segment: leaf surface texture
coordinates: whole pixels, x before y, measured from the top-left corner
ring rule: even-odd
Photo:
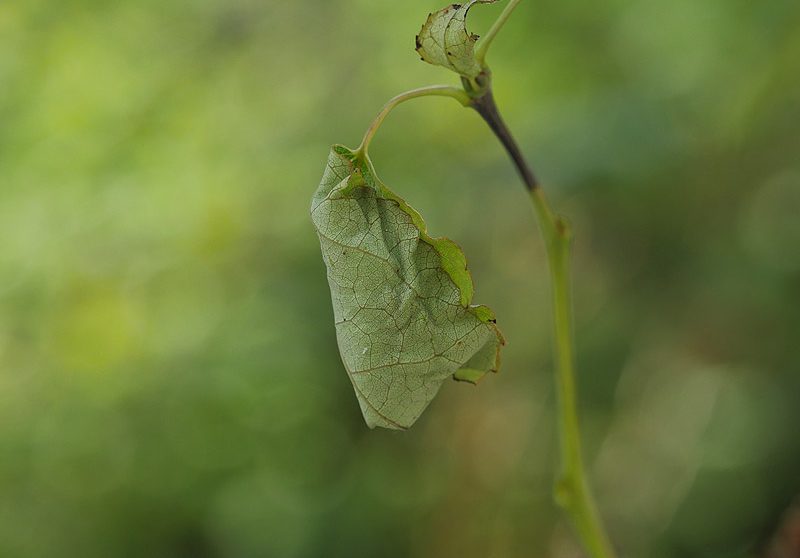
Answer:
[[[327,267],[340,353],[368,425],[396,429],[406,429],[415,422],[437,393],[442,383],[448,378],[476,382],[487,373],[498,371],[503,338],[488,307],[471,305],[473,288],[463,251],[450,239],[429,237],[422,216],[377,179],[371,164],[343,146],[333,146],[319,187],[312,201],[312,219],[319,236],[324,261]]]

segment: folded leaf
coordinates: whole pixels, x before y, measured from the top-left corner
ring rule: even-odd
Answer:
[[[340,353],[368,426],[403,429],[412,425],[435,396],[446,378],[477,382],[487,373],[498,371],[503,338],[488,307],[471,305],[473,287],[463,252],[454,242],[444,238],[431,238],[420,215],[378,179],[369,160],[342,146],[333,146],[320,186],[313,197],[311,215],[319,236],[331,291]]]
[[[470,0],[464,4],[452,4],[430,15],[416,38],[416,49],[424,61],[448,68],[468,78],[475,78],[482,70],[480,63],[476,59],[474,53],[474,46],[479,37],[468,32],[466,28],[466,20],[468,12],[475,3],[492,3],[497,0]]]

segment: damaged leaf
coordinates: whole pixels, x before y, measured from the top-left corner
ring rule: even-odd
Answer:
[[[475,43],[479,37],[468,32],[466,28],[466,18],[471,7],[477,3],[492,3],[497,0],[470,0],[464,4],[452,4],[430,15],[416,38],[416,49],[424,61],[450,69],[467,78],[475,78],[482,70],[481,65],[476,58],[474,52]]]
[[[422,216],[377,179],[369,159],[342,146],[333,146],[320,186],[313,197],[311,213],[320,241],[324,261],[327,266],[340,352],[367,425],[404,430],[415,422],[448,378],[476,382],[488,372],[497,372],[499,365],[499,353],[504,341],[489,307],[471,305],[473,287],[463,251],[450,239],[429,237]]]

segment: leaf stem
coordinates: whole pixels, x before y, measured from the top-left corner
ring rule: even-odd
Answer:
[[[451,97],[457,100],[464,106],[469,106],[471,102],[469,95],[463,90],[457,87],[442,85],[435,85],[415,89],[399,94],[388,101],[372,122],[365,133],[361,143],[354,153],[360,155],[366,155],[370,144],[375,134],[380,127],[387,116],[396,106],[406,101],[420,97],[431,96],[444,96]]]
[[[483,66],[485,66],[485,57],[489,47],[497,34],[502,28],[514,10],[521,0],[510,0],[503,11],[484,37],[480,41],[476,48],[475,55],[478,62]]]
[[[553,212],[542,190],[509,130],[502,119],[489,89],[482,97],[473,100],[473,106],[488,124],[507,151],[529,191],[539,226],[545,242],[552,284],[555,343],[556,377],[561,470],[554,489],[555,500],[569,517],[587,552],[594,558],[614,558],[615,554],[606,533],[591,491],[583,461],[578,417],[574,357],[574,344],[570,262],[572,238],[570,227],[564,219]]]

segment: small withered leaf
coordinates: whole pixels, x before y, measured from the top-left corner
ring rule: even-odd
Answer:
[[[467,78],[474,78],[484,69],[475,57],[474,48],[479,36],[466,30],[466,18],[471,7],[477,3],[492,3],[497,0],[471,0],[464,4],[452,4],[440,10],[429,15],[416,39],[416,49],[425,62],[445,67]]]

